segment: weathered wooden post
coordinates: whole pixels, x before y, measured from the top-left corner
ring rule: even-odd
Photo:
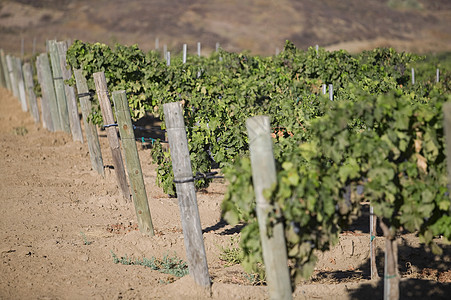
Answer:
[[[36,96],[34,90],[34,85],[32,69],[31,64],[27,62],[23,66],[24,78],[27,96],[29,103],[31,115],[32,115],[35,122],[35,123],[39,123],[40,119]]]
[[[184,238],[184,242],[188,260],[190,274],[198,285],[209,291],[211,283],[208,268],[197,202],[193,176],[184,121],[180,102],[168,103],[163,105],[166,126],[171,155],[174,178],[179,205]]]
[[[20,58],[16,58],[15,61],[16,66],[15,71],[16,69],[15,73],[17,81],[19,96],[19,98],[21,105],[23,111],[26,112],[28,111],[27,99],[26,95],[22,65],[22,61]]]
[[[69,116],[64,85],[61,66],[55,39],[48,42],[49,43],[50,57],[54,84],[56,97],[58,105],[58,111],[60,118],[61,125],[61,129],[65,132],[69,133],[71,132],[69,120]]]
[[[5,67],[3,63],[3,59],[0,59],[0,83],[3,88],[7,88],[7,85],[5,76],[4,67]],[[0,51],[2,51],[4,50],[0,49]],[[2,53],[1,55],[3,55],[3,52]]]
[[[381,218],[379,223],[382,230],[384,234],[385,240],[384,272],[384,285],[383,300],[395,300],[399,299],[399,282],[400,280],[398,270],[398,256],[397,241],[393,231],[389,229],[390,225],[385,223]]]
[[[92,124],[94,123],[89,122],[89,116],[92,110],[91,99],[91,95],[88,88],[86,80],[87,79],[83,76],[81,69],[74,70],[74,76],[75,76],[78,95],[81,107],[84,125],[90,156],[92,166],[98,173],[104,177],[105,175],[104,167],[99,140],[96,125]]]
[[[445,151],[446,149],[447,168],[448,178],[448,189],[451,189],[451,102],[445,102],[442,107],[444,116],[444,129],[446,146]],[[449,194],[450,198],[451,198],[451,193]]]
[[[115,122],[107,87],[106,79],[104,73],[105,72],[98,72],[93,74],[96,90],[100,105],[104,124],[109,126],[105,128],[106,131],[113,159],[113,163],[119,187],[124,197],[128,201],[130,201],[130,191],[128,185],[123,161],[121,152],[120,145],[115,126],[112,126]]]
[[[253,181],[256,200],[256,210],[259,226],[260,235],[262,244],[263,258],[265,266],[270,299],[292,299],[292,291],[288,265],[287,251],[283,223],[279,222],[273,226],[273,234],[269,237],[267,228],[268,224],[268,216],[271,211],[280,211],[275,205],[270,203],[263,195],[263,191],[271,187],[276,181],[276,171],[270,132],[270,121],[268,116],[258,116],[247,119],[246,126],[249,138],[250,156],[251,160]]]
[[[333,84],[329,84],[329,100],[332,101],[334,100],[333,88]]]
[[[144,182],[142,172],[140,161],[137,149],[135,137],[131,120],[130,110],[126,96],[125,91],[117,91],[112,94],[116,116],[125,156],[125,160],[129,177],[130,185],[131,190],[140,232],[145,235],[154,236],[154,231]]]
[[[370,206],[370,266],[371,280],[375,280],[379,279],[378,272],[377,273],[376,254],[376,238],[377,232],[376,234],[377,218],[373,212],[373,206]]]
[[[6,55],[6,60],[8,72],[8,75],[10,79],[12,91],[14,96],[18,98],[19,97],[19,93],[18,88],[17,81],[14,70],[15,66],[15,62],[14,64],[15,58],[10,55]]]
[[[65,83],[64,85],[66,102],[68,111],[70,128],[72,135],[74,141],[79,141],[83,143],[83,136],[80,122],[78,109],[76,97],[74,88]],[[63,80],[69,80],[72,75],[71,69],[67,65],[66,61],[67,43],[65,42],[58,42],[56,45],[58,54],[60,61],[61,72]]]
[[[42,109],[43,123],[44,127],[51,131],[56,131],[61,130],[55,92],[54,90],[53,81],[51,73],[49,59],[47,53],[42,53],[37,57],[36,68],[37,66],[38,78],[42,92],[42,98],[41,105]]]
[[[40,85],[41,89],[41,108],[42,120],[43,128],[44,128],[50,131],[53,131],[53,123],[51,119],[50,110],[49,106],[48,101],[45,97],[43,89],[43,77],[40,64],[41,64],[39,55],[38,57],[37,55],[35,66],[37,73],[38,84]]]
[[[2,65],[2,70],[6,85],[5,87],[9,90],[11,91],[12,89],[9,73],[5,55],[3,49],[0,49],[0,57]]]

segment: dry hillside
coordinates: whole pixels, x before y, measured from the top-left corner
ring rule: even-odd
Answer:
[[[194,53],[197,41],[203,42],[203,54],[208,54],[218,42],[228,51],[248,50],[257,54],[273,54],[277,48],[282,48],[285,40],[289,39],[302,48],[318,44],[331,49],[339,48],[354,52],[378,46],[391,46],[399,50],[417,52],[438,52],[451,50],[451,1],[445,0],[350,0],[346,1],[324,0],[281,0],[277,1],[249,0],[196,0],[192,1],[182,0],[72,0],[1,0],[0,5],[0,31],[1,47],[7,52],[20,53],[23,38],[25,53],[33,52],[33,40],[36,40],[36,51],[43,51],[45,39],[79,39],[93,42],[137,44],[144,50],[154,49],[157,37],[161,48],[165,43],[173,51],[180,50],[183,43],[187,43]]]

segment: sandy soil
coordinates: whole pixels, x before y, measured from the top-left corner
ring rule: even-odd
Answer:
[[[70,135],[61,132],[53,133],[47,131],[39,124],[35,124],[29,113],[22,112],[18,100],[7,90],[0,90],[0,299],[209,299],[208,295],[197,288],[189,275],[180,279],[142,266],[114,264],[112,253],[119,257],[148,258],[154,257],[160,259],[167,255],[186,259],[177,200],[168,197],[156,186],[155,169],[148,150],[138,147],[154,226],[157,234],[153,237],[142,236],[136,229],[136,220],[133,205],[124,201],[117,186],[110,153],[105,133],[99,131],[106,173],[105,179],[91,169],[87,144],[73,141]],[[313,278],[297,286],[293,295],[295,299],[381,299],[382,281],[369,281],[367,217],[364,210],[363,216],[349,231],[341,234],[340,243],[330,252],[321,255]],[[239,235],[239,228],[232,227],[220,221],[220,205],[226,186],[225,182],[217,181],[207,190],[197,195],[210,275],[212,280],[212,299],[267,299],[267,286],[254,286],[239,265],[228,267],[220,258],[223,248],[230,248]],[[402,299],[446,299],[451,293],[451,247],[446,245],[442,257],[435,257],[422,247],[414,235],[403,235],[400,239],[400,271],[403,277],[401,285]],[[383,275],[383,237],[378,237],[379,274]]]

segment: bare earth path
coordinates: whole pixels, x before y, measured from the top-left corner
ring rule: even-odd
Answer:
[[[114,264],[112,254],[136,258],[162,258],[167,255],[186,259],[177,201],[166,196],[155,184],[155,169],[148,150],[139,150],[153,222],[157,233],[155,237],[144,237],[137,231],[133,204],[124,202],[116,185],[114,171],[107,167],[105,179],[91,169],[87,145],[73,141],[69,134],[51,133],[34,123],[29,113],[22,112],[18,100],[8,91],[0,88],[0,299],[209,299],[197,289],[189,275],[179,279],[142,266]],[[315,279],[297,287],[294,294],[294,299],[381,299],[381,284],[367,280],[368,233],[355,231],[341,236],[339,245],[331,252],[320,256]],[[220,205],[225,189],[225,182],[216,182],[206,191],[198,194],[199,207],[212,285],[212,299],[268,299],[266,287],[252,285],[240,266],[227,267],[220,259],[221,247],[230,247],[231,240],[239,235],[236,229],[220,222]],[[446,299],[451,293],[450,255],[449,246],[438,261],[425,254],[413,235],[404,237],[402,244],[408,248],[400,259],[403,274],[430,280],[404,279],[401,291],[405,291],[405,299],[423,296],[432,299]],[[105,166],[113,165],[105,133],[99,131]],[[431,274],[420,276],[426,267],[432,268]],[[383,241],[378,237],[378,244],[382,247]],[[419,257],[424,260],[417,264]]]

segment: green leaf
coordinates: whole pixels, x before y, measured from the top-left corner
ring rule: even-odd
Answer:
[[[340,181],[345,184],[347,180],[359,177],[359,173],[360,169],[358,164],[356,160],[352,158],[351,158],[347,160],[346,164],[340,167],[339,171]]]
[[[376,167],[371,169],[370,169],[368,173],[368,180],[371,181],[375,181],[380,182],[381,185],[385,185],[394,178],[394,170],[390,168],[382,167]]]

